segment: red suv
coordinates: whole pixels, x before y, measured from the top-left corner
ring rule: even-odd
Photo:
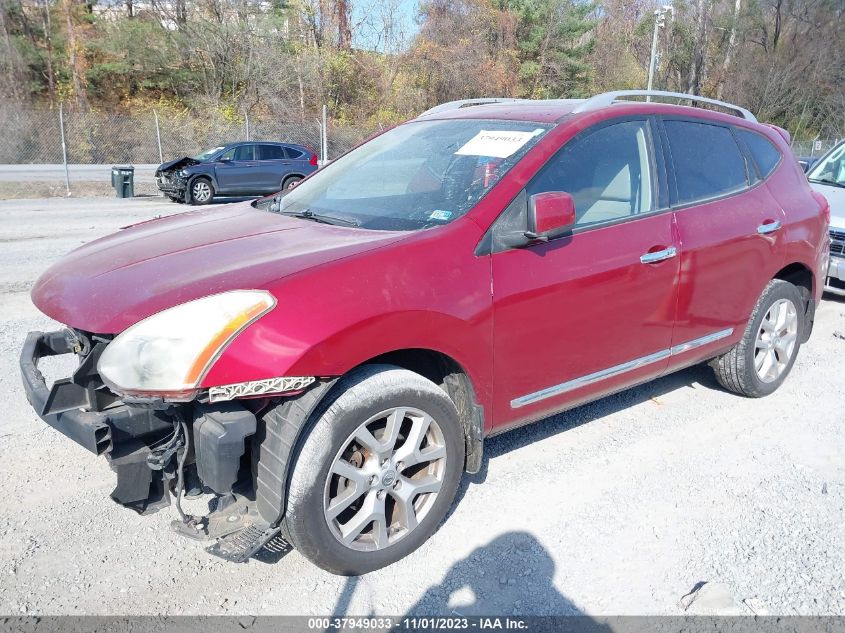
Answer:
[[[484,438],[694,364],[709,361],[723,386],[743,396],[762,397],[780,387],[810,333],[828,262],[828,206],[821,194],[814,194],[790,150],[786,131],[760,124],[743,108],[686,95],[648,93],[706,103],[708,109],[630,100],[647,93],[623,91],[577,101],[476,100],[446,104],[368,141],[282,194],[255,201],[149,221],[87,244],[45,271],[31,293],[36,306],[67,329],[29,333],[20,362],[30,403],[47,423],[110,463],[118,477],[112,499],[143,514],[161,509],[174,497],[181,518],[173,526],[187,536],[212,542],[208,550],[233,561],[243,560],[279,535],[317,565],[334,573],[359,574],[390,564],[416,549],[434,532],[452,503],[462,472],[481,468]],[[42,356],[72,353],[80,358],[74,374],[48,388],[36,365]],[[186,516],[179,502],[186,492],[216,495],[208,516]]]

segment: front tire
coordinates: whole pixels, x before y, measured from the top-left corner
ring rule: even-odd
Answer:
[[[361,368],[340,380],[333,390],[338,395],[315,412],[314,420],[298,450],[289,479],[289,490],[284,525],[286,537],[304,556],[323,569],[341,575],[359,575],[387,566],[413,552],[433,534],[453,502],[464,464],[464,435],[455,405],[441,388],[414,372],[388,365],[374,365]]]
[[[766,286],[752,313],[742,338],[739,343],[726,353],[711,362],[718,382],[729,391],[749,397],[761,397],[771,394],[782,384],[795,362],[804,330],[804,302],[798,288],[786,281],[774,279]]]
[[[190,203],[193,205],[202,205],[209,204],[212,202],[214,195],[214,189],[210,180],[206,178],[197,178],[190,184]]]

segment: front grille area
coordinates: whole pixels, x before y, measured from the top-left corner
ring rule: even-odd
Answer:
[[[845,231],[837,230],[830,230],[831,243],[830,250],[831,255],[845,256]]]

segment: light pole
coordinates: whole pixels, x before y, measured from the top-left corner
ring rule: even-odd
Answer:
[[[656,69],[657,61],[657,54],[658,34],[661,27],[665,26],[666,14],[670,12],[674,19],[674,7],[670,5],[665,5],[654,11],[655,17],[655,22],[654,26],[648,75],[647,91],[652,91],[654,73]],[[647,101],[650,101],[650,97],[647,96]]]

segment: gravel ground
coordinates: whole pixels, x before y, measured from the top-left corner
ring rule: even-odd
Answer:
[[[0,392],[7,412],[0,424],[0,491],[7,508],[0,517],[0,614],[395,614],[412,613],[514,614],[680,614],[680,599],[703,580],[718,588],[729,605],[699,605],[714,612],[789,614],[845,614],[845,526],[845,444],[841,361],[845,346],[845,303],[827,297],[819,308],[814,336],[800,353],[792,375],[777,393],[762,400],[745,399],[720,391],[707,367],[693,368],[488,441],[483,473],[466,478],[451,516],[429,542],[404,561],[361,578],[340,578],[321,572],[295,552],[238,565],[223,562],[168,530],[173,508],[144,519],[108,500],[114,479],[108,465],[42,424],[26,402],[20,383],[17,356],[27,330],[54,326],[32,306],[27,291],[42,269],[71,248],[127,224],[185,208],[153,199],[127,200],[54,200],[0,201]]]

